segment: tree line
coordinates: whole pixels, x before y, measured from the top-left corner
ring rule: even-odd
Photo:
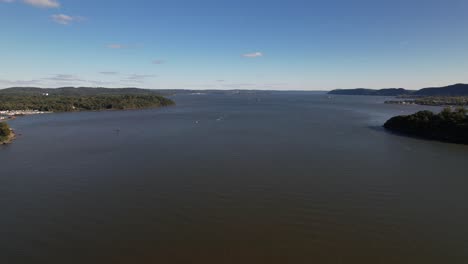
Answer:
[[[0,94],[0,111],[11,110],[34,110],[52,112],[86,111],[107,110],[118,110],[133,109],[150,108],[173,105],[173,101],[162,96],[156,95],[105,95],[83,96],[75,96],[53,95],[48,96],[44,95],[18,95]]]

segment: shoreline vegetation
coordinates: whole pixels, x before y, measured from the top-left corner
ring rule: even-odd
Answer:
[[[142,109],[147,108],[154,108],[173,105],[173,101],[162,96],[156,95],[133,95],[129,94],[115,95],[74,96],[60,95],[42,95],[38,96],[18,95],[4,95],[0,94],[0,112],[4,115],[13,116],[48,113],[53,112],[68,112],[89,111],[112,110]]]
[[[67,87],[65,88],[50,89],[32,88],[11,88],[0,90],[0,118],[5,119],[17,116],[49,113],[54,112],[67,112],[90,111],[142,109],[174,105],[174,101],[163,96],[151,90],[132,88],[113,89],[111,88],[77,88]]]
[[[16,136],[14,132],[9,126],[6,122],[0,122],[0,145],[8,144],[10,143],[14,140]]]
[[[436,114],[430,111],[421,111],[412,115],[402,116],[397,116],[390,119],[384,124],[384,128],[391,131],[403,134],[427,139],[460,144],[468,144],[468,110],[462,107],[453,110],[452,108],[448,107],[438,114]]]
[[[385,101],[386,104],[394,104],[413,105],[417,105],[440,106],[468,106],[468,96],[447,97],[441,96],[428,96],[430,97],[411,98],[403,97],[399,97],[403,100],[393,100]]]

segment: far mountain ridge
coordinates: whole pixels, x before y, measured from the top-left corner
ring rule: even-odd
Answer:
[[[435,87],[425,88],[418,90],[409,90],[402,88],[388,88],[376,90],[377,89],[367,89],[363,88],[351,89],[340,89],[334,90],[329,92],[329,94],[336,95],[360,95],[383,96],[401,96],[405,95],[424,96],[468,96],[468,84],[457,84],[441,87]]]
[[[340,95],[361,95],[380,96],[396,96],[400,95],[409,94],[411,91],[401,88],[386,88],[378,90],[365,88],[357,88],[353,89],[340,89],[334,90],[329,92],[329,94]]]

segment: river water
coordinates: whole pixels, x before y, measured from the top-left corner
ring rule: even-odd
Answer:
[[[383,104],[385,97],[338,96],[310,93],[285,92],[272,94],[192,95],[173,96],[178,106],[150,110],[67,113],[23,117],[9,122],[19,135],[14,144],[0,147],[0,263],[347,263],[468,263],[468,147],[401,136],[386,132],[380,127],[388,118],[400,114],[409,114],[421,109],[440,110],[430,107]]]

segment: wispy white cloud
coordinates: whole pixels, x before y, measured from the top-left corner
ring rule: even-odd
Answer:
[[[31,5],[36,7],[45,8],[56,8],[60,7],[60,3],[56,0],[19,0],[22,2],[26,4]],[[0,0],[0,3],[11,3],[18,2],[17,0]]]
[[[123,49],[128,47],[127,45],[119,44],[108,44],[106,47],[110,49]]]
[[[136,49],[141,48],[144,46],[140,44],[126,44],[116,43],[112,43],[107,45],[104,47],[111,49]]]
[[[95,80],[87,80],[87,83],[93,84],[99,86],[103,86],[107,85],[114,84],[114,82],[107,81]]]
[[[80,16],[71,16],[63,14],[56,14],[51,16],[52,20],[57,23],[60,24],[64,25],[68,25],[73,22],[80,22],[85,20],[85,18]]]
[[[121,82],[132,83],[144,83],[146,79],[151,78],[157,77],[155,76],[157,75],[153,75],[137,74],[130,74],[132,75],[127,75],[129,76],[125,79],[122,79]]]
[[[102,71],[104,72],[99,72],[100,74],[107,75],[115,75],[120,74],[118,72],[110,71]]]
[[[103,79],[96,80],[83,78],[77,75],[69,74],[55,74],[50,76],[39,79],[23,80],[18,80],[0,79],[0,88],[19,87],[32,87],[30,86],[36,87],[40,86],[45,87],[76,86],[93,86],[99,87],[112,85],[116,85],[119,83],[114,81],[108,80],[101,80]],[[132,80],[133,83],[144,83],[140,82]]]
[[[128,79],[133,80],[140,80],[148,78],[153,78],[157,76],[155,75],[150,75],[136,74],[132,74],[130,75],[129,75]]]
[[[10,80],[0,79],[0,84],[5,87],[10,86],[26,86],[37,85],[41,83],[43,81],[41,80],[35,80],[37,79],[29,80]]]
[[[23,0],[24,3],[37,7],[44,8],[56,8],[60,7],[60,3],[56,0]]]
[[[256,52],[252,53],[249,53],[241,55],[246,58],[256,58],[264,56],[265,55],[261,52]]]
[[[41,80],[45,80],[49,83],[60,85],[87,85],[91,84],[96,85],[105,85],[112,84],[114,83],[109,81],[86,79],[82,78],[79,76],[71,74],[56,74],[51,77],[44,78]]]
[[[87,80],[82,79],[75,75],[67,74],[57,74],[51,77],[45,78],[43,79],[45,80],[57,81],[64,82],[83,82]]]

